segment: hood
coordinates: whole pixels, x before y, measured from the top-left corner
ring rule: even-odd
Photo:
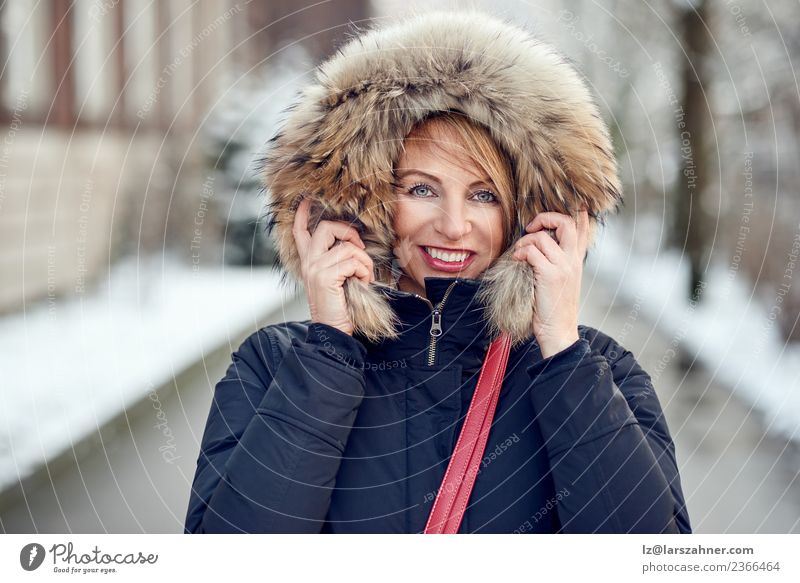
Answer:
[[[609,133],[587,88],[577,72],[552,47],[533,38],[526,29],[478,11],[463,12],[433,12],[407,18],[397,23],[360,32],[317,68],[314,82],[304,88],[286,109],[283,123],[268,143],[261,170],[268,197],[267,230],[274,241],[284,281],[290,276],[300,284],[300,260],[292,232],[295,209],[304,196],[314,200],[309,225],[310,233],[321,219],[350,222],[359,232],[374,263],[377,283],[368,286],[351,277],[343,286],[354,329],[370,340],[396,337],[396,318],[384,290],[396,287],[397,265],[393,251],[395,237],[392,225],[393,171],[403,140],[418,122],[434,112],[459,111],[487,129],[511,162],[516,191],[516,217],[512,232],[519,235],[538,212],[553,211],[574,215],[583,204],[590,214],[590,243],[603,216],[621,204],[620,184]],[[481,277],[482,285],[477,299],[485,305],[491,333],[508,332],[516,345],[532,335],[534,281],[532,267],[512,259],[513,245],[509,245]]]

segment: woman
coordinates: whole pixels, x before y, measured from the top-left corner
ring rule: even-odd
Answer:
[[[304,283],[312,319],[264,327],[239,347],[224,378],[218,383],[203,438],[185,526],[186,532],[295,532],[422,533],[454,450],[490,341],[501,331],[514,341],[484,454],[459,533],[690,532],[672,441],[650,378],[629,352],[605,334],[577,322],[582,265],[597,222],[621,200],[608,133],[578,75],[547,46],[535,42],[525,31],[480,13],[435,13],[361,35],[320,68],[316,83],[304,91],[265,159],[265,179],[272,196],[270,224],[284,271]]]

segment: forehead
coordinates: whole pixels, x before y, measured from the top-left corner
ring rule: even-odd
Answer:
[[[419,170],[440,177],[443,181],[452,180],[465,177],[471,180],[483,180],[490,183],[490,178],[479,165],[474,162],[458,137],[450,133],[439,132],[429,136],[421,137],[413,132],[404,142],[404,149],[401,153],[395,169],[399,172],[407,173],[413,170]]]

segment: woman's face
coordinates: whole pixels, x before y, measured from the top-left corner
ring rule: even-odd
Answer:
[[[394,251],[403,273],[398,283],[399,289],[425,295],[424,277],[445,277],[478,278],[502,252],[503,236],[503,215],[498,192],[488,176],[467,157],[450,130],[437,128],[437,140],[434,145],[429,141],[413,140],[413,133],[405,140],[405,150],[398,161],[395,171],[398,185],[397,202],[394,226],[397,237]]]

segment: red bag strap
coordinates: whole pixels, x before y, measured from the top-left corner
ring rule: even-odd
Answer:
[[[457,442],[438,492],[424,531],[425,534],[453,534],[458,532],[478,471],[491,427],[509,356],[511,343],[509,334],[503,332],[489,347],[474,394]]]

